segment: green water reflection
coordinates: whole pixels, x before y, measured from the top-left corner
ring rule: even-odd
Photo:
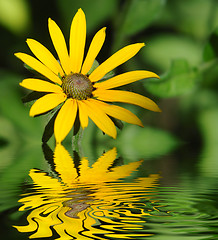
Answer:
[[[27,217],[28,224],[25,226],[14,226],[21,232],[35,232],[29,238],[51,237],[53,235],[52,228],[60,237],[56,239],[73,239],[73,237],[80,239],[86,239],[89,237],[96,239],[105,239],[105,237],[120,238],[150,236],[151,234],[144,231],[144,225],[146,221],[146,217],[152,215],[154,211],[158,215],[159,210],[155,207],[157,202],[153,200],[158,180],[161,177],[157,174],[152,174],[147,177],[141,177],[137,178],[132,181],[127,180],[129,176],[133,172],[141,165],[142,161],[137,161],[122,165],[116,166],[116,149],[114,148],[104,153],[91,167],[87,158],[78,158],[74,161],[66,150],[62,145],[57,145],[54,152],[54,167],[53,176],[43,171],[35,169],[31,169],[29,175],[32,179],[33,185],[31,193],[27,193],[23,194],[19,202],[23,204],[18,211],[31,210]]]
[[[218,233],[217,227],[218,223],[217,204],[218,197],[217,192],[218,188],[217,184],[218,180],[213,173],[206,176],[199,166],[191,164],[189,168],[180,164],[178,158],[178,154],[172,155],[150,160],[125,159],[121,157],[116,148],[105,151],[96,160],[81,156],[69,146],[68,151],[61,145],[57,145],[53,150],[47,145],[43,145],[43,151],[37,146],[31,148],[29,153],[22,154],[18,164],[20,171],[12,169],[1,175],[2,184],[0,197],[1,217],[1,232],[6,239],[26,239],[30,238],[43,239],[152,239],[162,240],[175,239],[198,239],[217,239]],[[34,167],[33,154],[38,160],[38,168]],[[44,152],[45,160],[40,155]],[[28,159],[32,159],[27,165]]]

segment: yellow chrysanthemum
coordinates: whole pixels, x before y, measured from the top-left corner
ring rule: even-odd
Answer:
[[[108,80],[99,82],[106,74],[118,66],[122,64],[134,56],[144,45],[143,43],[138,43],[126,46],[114,54],[90,73],[90,70],[105,40],[105,28],[100,29],[95,35],[91,43],[85,58],[83,62],[86,37],[86,21],[84,13],[80,8],[73,19],[70,30],[69,49],[69,54],[64,37],[60,29],[53,20],[49,19],[48,24],[49,31],[53,44],[58,56],[59,60],[58,62],[48,49],[38,42],[32,39],[28,39],[27,43],[30,49],[36,58],[24,53],[16,53],[15,55],[30,67],[49,79],[48,81],[32,78],[25,79],[20,84],[21,86],[34,91],[43,92],[48,93],[37,100],[30,109],[30,116],[35,116],[46,112],[62,104],[54,124],[54,134],[57,142],[62,142],[73,126],[77,113],[83,129],[88,126],[88,118],[90,118],[100,129],[111,137],[116,138],[116,129],[114,124],[110,117],[113,117],[132,124],[143,126],[139,118],[126,109],[121,107],[109,104],[106,102],[121,102],[133,104],[154,111],[160,111],[157,105],[151,100],[141,95],[131,92],[111,89],[145,78],[158,77],[155,73],[143,70],[127,72],[113,77]]]

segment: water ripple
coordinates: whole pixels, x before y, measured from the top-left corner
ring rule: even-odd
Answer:
[[[52,237],[52,239],[119,239],[184,240],[218,239],[218,234],[217,187],[205,184],[203,181],[197,181],[199,185],[191,184],[186,184],[174,186],[162,186],[159,181],[160,179],[160,174],[151,174],[145,177],[128,178],[132,173],[136,171],[142,162],[138,161],[119,166],[113,164],[116,159],[116,148],[104,153],[90,168],[88,159],[84,158],[80,158],[80,164],[74,165],[74,161],[66,150],[61,145],[55,148],[54,157],[54,174],[49,174],[39,169],[31,169],[29,174],[32,179],[33,186],[25,193],[21,197],[19,201],[22,205],[18,211],[27,211],[26,225],[22,226],[13,226],[21,232],[26,232],[30,234],[29,238],[37,238]],[[187,182],[183,178],[183,183]]]

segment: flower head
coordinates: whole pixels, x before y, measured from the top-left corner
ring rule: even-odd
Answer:
[[[126,46],[117,52],[93,70],[92,67],[98,54],[101,49],[105,39],[105,28],[100,29],[95,35],[91,43],[85,58],[84,53],[86,38],[86,21],[84,13],[80,8],[73,19],[70,30],[69,51],[68,51],[65,39],[60,29],[54,21],[49,18],[48,25],[49,31],[53,44],[58,56],[58,61],[51,53],[51,52],[40,43],[32,39],[28,39],[27,43],[30,49],[36,58],[24,53],[16,53],[15,55],[30,67],[35,70],[48,79],[48,81],[34,78],[25,79],[19,84],[23,87],[34,91],[47,93],[33,104],[30,110],[30,116],[34,116],[45,113],[59,106],[59,111],[55,120],[54,127],[54,134],[57,142],[62,142],[73,126],[77,115],[78,114],[82,128],[87,127],[89,117],[103,132],[116,139],[116,129],[111,117],[136,125],[143,126],[139,118],[127,109],[111,104],[113,102],[121,102],[133,104],[154,111],[160,111],[157,105],[151,100],[141,95],[131,92],[111,89],[142,79],[153,77],[159,77],[154,73],[142,70],[138,71],[132,71],[121,74],[104,81],[99,81],[109,72],[134,56],[144,45],[143,43],[138,43]]]

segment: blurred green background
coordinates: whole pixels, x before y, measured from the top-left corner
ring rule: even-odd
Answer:
[[[36,145],[40,145],[43,131],[49,117],[32,118],[28,116],[30,105],[24,106],[20,98],[28,92],[17,85],[21,80],[32,75],[23,66],[22,62],[17,59],[13,54],[18,51],[31,53],[25,42],[27,38],[34,38],[43,44],[55,54],[49,35],[47,25],[48,16],[56,21],[63,31],[68,40],[71,21],[78,8],[82,8],[86,14],[87,22],[88,46],[95,32],[104,26],[107,26],[107,38],[102,50],[97,58],[100,63],[120,48],[126,45],[137,42],[145,42],[146,46],[132,59],[117,69],[116,73],[141,69],[153,71],[159,75],[162,79],[146,79],[124,87],[125,88],[142,94],[154,100],[162,108],[162,113],[155,113],[133,106],[124,106],[139,116],[143,121],[145,128],[124,124],[123,131],[119,131],[117,140],[113,140],[103,134],[91,122],[85,131],[83,140],[84,152],[90,153],[97,157],[101,149],[116,146],[121,153],[127,156],[155,158],[179,149],[184,154],[192,153],[204,157],[200,165],[214,169],[214,174],[218,169],[217,155],[218,133],[217,121],[218,117],[218,97],[217,93],[218,85],[217,77],[218,71],[217,59],[218,49],[218,2],[214,0],[119,0],[57,0],[49,1],[39,0],[35,1],[21,0],[0,0],[0,30],[1,34],[0,43],[0,146],[0,170],[7,169],[17,164],[18,155]],[[70,145],[72,134],[64,141]],[[31,165],[38,165],[36,156],[36,162]],[[186,161],[185,156],[182,161]]]

